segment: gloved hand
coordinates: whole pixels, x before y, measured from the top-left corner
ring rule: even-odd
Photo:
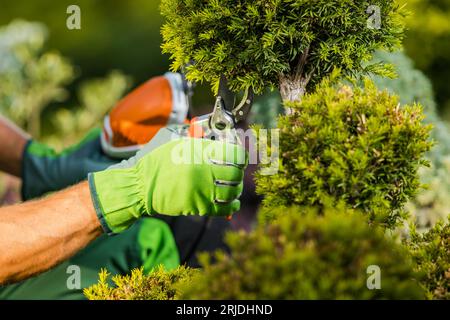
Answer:
[[[109,234],[114,234],[122,232],[132,225],[135,221],[144,215],[162,214],[171,216],[188,215],[204,215],[227,216],[239,210],[240,206],[239,198],[243,189],[244,170],[246,166],[246,152],[241,146],[205,139],[182,138],[163,144],[155,149],[151,147],[145,147],[134,157],[105,171],[89,174],[89,185],[95,209],[105,231]]]
[[[90,131],[84,139],[76,145],[65,150],[60,153],[56,153],[53,149],[37,142],[30,140],[27,145],[24,152],[22,168],[22,199],[25,200],[41,196],[46,193],[63,189],[69,186],[84,180],[89,172],[94,172],[103,170],[117,162],[104,154],[101,147],[100,140],[101,129],[97,128]]]

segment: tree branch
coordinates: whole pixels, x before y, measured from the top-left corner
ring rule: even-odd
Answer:
[[[304,71],[305,66],[307,62],[308,56],[309,56],[310,46],[308,46],[299,58],[299,62],[298,63],[295,71],[294,78],[295,80],[300,81],[301,78]]]

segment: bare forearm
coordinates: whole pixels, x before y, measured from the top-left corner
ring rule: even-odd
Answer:
[[[82,183],[76,186],[43,199],[8,207],[0,208],[0,284],[16,282],[47,270],[69,258],[96,238],[103,232],[94,210],[90,196],[89,188],[87,183]]]
[[[1,116],[0,117],[0,170],[16,176],[20,177],[21,173],[22,159],[24,149],[29,138],[29,136],[11,122]]]

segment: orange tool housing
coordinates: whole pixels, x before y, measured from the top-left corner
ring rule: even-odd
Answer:
[[[165,75],[153,78],[141,85],[121,100],[114,108],[109,115],[105,117],[102,139],[102,147],[106,154],[116,158],[126,158],[134,155],[139,149],[153,138],[161,128],[171,124],[181,124],[185,123],[188,111],[188,98],[183,87],[183,81],[181,75],[176,73],[166,73]]]

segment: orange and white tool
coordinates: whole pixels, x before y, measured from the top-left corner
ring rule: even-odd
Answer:
[[[183,79],[182,75],[178,73],[166,73],[165,75],[153,78],[148,81],[137,88],[121,100],[104,120],[103,132],[101,138],[101,144],[104,152],[111,157],[115,158],[124,159],[134,156],[137,152],[157,134],[160,129],[169,125],[180,124],[186,123],[186,119],[189,111],[189,94],[186,88],[186,83]]]

